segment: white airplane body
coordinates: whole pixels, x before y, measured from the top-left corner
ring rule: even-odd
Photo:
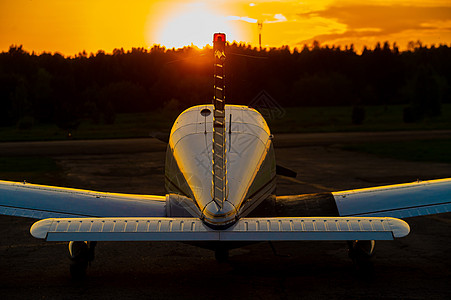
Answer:
[[[32,236],[50,241],[70,241],[69,247],[72,258],[84,268],[88,259],[85,254],[77,254],[75,250],[88,248],[86,241],[160,241],[213,242],[213,249],[221,251],[223,242],[232,241],[336,240],[357,241],[388,240],[407,235],[410,229],[407,223],[399,219],[451,211],[451,178],[356,190],[307,195],[284,196],[276,197],[274,193],[276,185],[276,166],[271,133],[264,119],[258,111],[245,106],[225,105],[221,104],[194,106],[184,111],[176,120],[171,131],[166,155],[165,182],[167,194],[163,196],[108,193],[4,181],[0,181],[0,214],[40,219],[30,230]],[[273,201],[289,201],[291,205],[280,215],[274,214],[249,217],[256,207],[269,199]],[[370,243],[370,255],[375,243]]]
[[[226,197],[223,205],[216,204],[212,196],[214,186],[213,163],[213,105],[200,105],[186,110],[178,117],[171,131],[166,158],[165,178],[167,191],[180,194],[195,200],[197,210],[191,211],[192,215],[200,218],[212,227],[225,227],[233,223],[238,219],[245,216],[262,201],[275,191],[276,167],[271,135],[265,121],[257,111],[244,106],[225,105],[226,122],[225,126],[226,142],[226,161],[225,165],[226,173]]]

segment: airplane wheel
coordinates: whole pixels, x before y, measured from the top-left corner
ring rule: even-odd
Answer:
[[[69,250],[71,262],[70,267],[70,274],[73,279],[83,279],[86,275],[87,268],[90,262],[94,260],[94,257],[96,242],[71,241],[69,244]]]
[[[215,260],[216,258],[217,262],[222,263],[227,262],[229,258],[229,251],[228,249],[220,248],[215,250]]]
[[[375,240],[369,241],[348,241],[348,255],[360,270],[368,271],[372,271],[373,265],[371,259],[374,255],[375,245]]]

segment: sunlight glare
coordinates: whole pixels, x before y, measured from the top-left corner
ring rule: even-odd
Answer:
[[[226,16],[218,14],[213,10],[208,8],[205,4],[199,3],[181,7],[175,12],[165,17],[157,33],[157,43],[169,48],[180,48],[185,46],[194,45],[202,48],[208,44],[212,44],[213,33],[218,32],[222,32],[226,33],[229,41],[238,40],[237,35],[237,31],[234,27],[231,21],[226,18]]]

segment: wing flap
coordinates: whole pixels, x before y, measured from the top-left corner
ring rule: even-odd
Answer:
[[[45,219],[37,222],[31,227],[30,232],[34,237],[53,241],[204,241],[290,241],[313,240],[391,240],[397,237],[403,237],[409,233],[410,229],[407,223],[399,219],[387,218],[356,218],[323,217],[319,218],[242,218],[233,226],[225,230],[215,230],[208,227],[198,218],[77,218]]]

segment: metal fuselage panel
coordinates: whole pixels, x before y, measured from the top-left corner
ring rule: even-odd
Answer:
[[[213,172],[213,155],[213,105],[202,105],[188,108],[176,120],[171,131],[167,150],[165,172],[166,188],[169,193],[176,193],[192,198],[199,210],[199,214],[206,224],[218,227],[231,225],[238,219],[248,213],[256,206],[274,192],[275,186],[275,160],[270,131],[263,117],[255,110],[245,106],[225,105],[226,133],[226,200],[221,208],[213,200]]]

